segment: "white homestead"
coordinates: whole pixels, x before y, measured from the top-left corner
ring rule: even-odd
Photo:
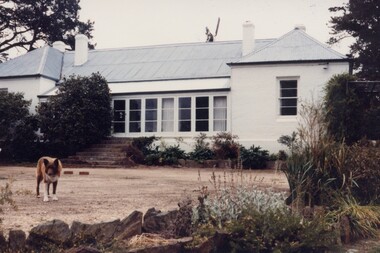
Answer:
[[[348,58],[322,44],[306,34],[304,26],[298,25],[291,31],[277,39],[255,39],[254,26],[250,21],[243,23],[243,40],[206,43],[192,43],[96,50],[88,50],[88,39],[83,35],[76,35],[76,51],[65,51],[66,46],[62,42],[54,43],[52,47],[46,46],[4,63],[0,64],[0,90],[11,92],[23,92],[26,99],[32,100],[32,112],[40,100],[54,95],[60,80],[73,74],[85,76],[98,72],[107,79],[113,99],[114,117],[112,135],[118,137],[160,136],[167,142],[172,142],[179,136],[188,144],[201,132],[211,136],[220,131],[231,132],[239,137],[239,142],[245,146],[258,145],[273,152],[282,147],[276,141],[281,135],[289,134],[296,129],[300,103],[305,100],[321,98],[324,85],[334,75],[350,71],[350,62]]]

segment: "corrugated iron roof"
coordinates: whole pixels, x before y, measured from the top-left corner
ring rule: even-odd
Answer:
[[[168,80],[195,79],[229,77],[231,72],[228,63],[245,64],[283,62],[318,60],[348,60],[345,56],[329,48],[311,37],[301,30],[296,29],[277,39],[255,40],[255,51],[241,59],[242,41],[236,41],[205,43],[193,43],[151,46],[113,49],[89,50],[88,61],[81,66],[74,66],[74,52],[67,51],[63,53],[48,46],[38,49],[4,63],[0,64],[0,78],[40,75],[55,80],[59,80],[64,76],[76,75],[87,76],[97,71],[111,83],[120,82],[134,82]]]
[[[55,49],[48,46],[37,49],[20,56],[16,58],[0,64],[0,78],[11,78],[25,76],[41,76],[58,81],[60,78],[63,55],[64,54]]]
[[[313,38],[300,29],[294,29],[285,35],[261,48],[255,50],[250,54],[244,57],[236,63],[254,63],[277,62],[308,61],[329,60],[346,60],[347,57],[335,51],[323,44]]]
[[[142,47],[96,50],[89,51],[88,61],[84,64],[80,66],[74,66],[74,52],[69,52],[65,54],[63,70],[63,75],[68,76],[73,74],[78,75],[85,76],[95,72],[98,72],[106,78],[108,82],[130,82],[156,80],[167,80],[190,79],[225,77],[230,77],[230,69],[227,64],[229,62],[238,61],[241,57],[241,41],[230,41],[228,42],[197,43],[178,44]],[[256,44],[258,48],[262,47],[274,40],[257,40]]]

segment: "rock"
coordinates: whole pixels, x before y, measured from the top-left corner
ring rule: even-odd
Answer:
[[[79,247],[73,248],[69,250],[65,251],[65,253],[100,253],[102,252],[97,249],[91,247],[85,246],[81,246]]]
[[[54,220],[39,225],[35,227],[30,231],[27,241],[28,246],[34,249],[40,250],[44,248],[47,248],[55,246],[60,247],[71,247],[71,235],[72,235],[71,231],[66,223],[60,220]]]
[[[72,235],[73,233],[73,238],[74,242],[81,242],[94,244],[101,243],[111,243],[113,239],[115,233],[117,229],[120,225],[120,220],[118,219],[113,221],[94,224],[90,224],[92,225],[81,223],[76,221],[72,223],[71,229]]]
[[[159,233],[163,234],[168,233],[172,233],[175,225],[176,217],[177,219],[178,210],[174,210],[166,212],[162,212],[159,210],[154,209],[156,208],[150,208],[144,216],[143,227],[143,231],[147,233]]]
[[[122,220],[114,235],[117,239],[123,240],[127,239],[136,235],[140,235],[142,232],[142,225],[143,213],[138,211],[133,211],[129,216]]]
[[[11,230],[9,233],[9,238],[8,240],[9,244],[9,248],[10,252],[23,252],[25,248],[26,242],[26,235],[24,231],[20,230]]]
[[[6,249],[8,245],[7,244],[6,238],[5,237],[3,233],[4,232],[0,230],[0,252],[5,252]]]

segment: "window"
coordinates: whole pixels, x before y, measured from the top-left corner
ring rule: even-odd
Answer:
[[[280,99],[279,97],[280,105],[280,115],[286,116],[291,115],[297,115],[297,80],[281,80],[280,83]]]
[[[141,99],[131,99],[129,102],[129,132],[141,132]]]
[[[178,114],[179,120],[179,124],[178,128],[180,132],[190,132],[191,130],[191,97],[181,97],[183,98],[179,98],[178,103],[179,101],[179,116]]]
[[[157,132],[157,99],[146,99],[145,102],[145,132]]]
[[[174,130],[174,98],[163,98],[162,101],[162,111],[161,130],[163,132],[173,132]]]
[[[209,131],[209,97],[196,97],[196,131]]]
[[[213,131],[226,131],[227,129],[227,97],[225,96],[215,96],[213,105],[214,107],[214,119],[213,123],[214,127]]]
[[[114,100],[113,105],[113,131],[116,133],[124,133],[125,131],[125,100]]]

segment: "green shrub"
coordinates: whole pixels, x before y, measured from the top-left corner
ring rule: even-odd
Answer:
[[[199,136],[198,136],[194,138],[195,140],[194,150],[193,151],[189,153],[189,159],[190,159],[201,162],[205,160],[209,160],[214,158],[214,152],[209,148],[210,144],[206,141],[207,137],[206,134],[202,133],[200,133]]]
[[[323,252],[336,248],[336,236],[335,232],[331,230],[327,223],[322,219],[318,219],[306,220],[286,209],[269,209],[264,212],[259,212],[254,208],[250,208],[245,210],[237,220],[233,220],[227,227],[228,237],[231,247],[231,252],[319,252]]]
[[[242,165],[244,169],[261,169],[266,168],[266,162],[269,161],[269,151],[265,150],[262,150],[260,146],[255,147],[253,144],[250,148],[246,149],[243,145],[240,149],[240,154]]]
[[[214,152],[217,159],[237,159],[239,156],[239,145],[237,141],[238,137],[235,135],[231,135],[233,134],[225,132],[221,132],[216,134],[216,135],[212,137],[212,151]]]
[[[44,133],[44,140],[51,146],[55,146],[54,150],[58,152],[57,156],[65,156],[74,153],[80,149],[88,146],[99,141],[110,134],[112,116],[111,103],[111,97],[107,82],[104,77],[97,73],[88,77],[72,76],[63,79],[63,83],[59,87],[58,95],[50,97],[46,103],[42,103],[38,109],[42,132]]]
[[[38,130],[36,118],[28,112],[31,101],[25,101],[22,93],[12,93],[0,92],[0,148],[2,149],[0,153],[0,158],[5,160],[22,161],[35,160],[40,154],[38,147],[37,137],[35,133]]]
[[[161,164],[166,165],[171,165],[178,164],[178,160],[181,159],[185,159],[188,157],[187,156],[184,150],[182,150],[179,146],[179,144],[176,145],[164,147],[159,153],[160,159]]]
[[[211,180],[214,187],[209,193],[207,186],[201,188],[198,206],[193,208],[194,240],[201,242],[217,234],[224,234],[223,249],[215,245],[214,252],[323,252],[327,250],[333,250],[336,243],[337,234],[322,216],[311,218],[307,220],[290,209],[284,204],[285,193],[277,193],[270,190],[265,191],[257,189],[254,182],[240,173],[223,174],[223,183],[222,178],[213,173]]]

